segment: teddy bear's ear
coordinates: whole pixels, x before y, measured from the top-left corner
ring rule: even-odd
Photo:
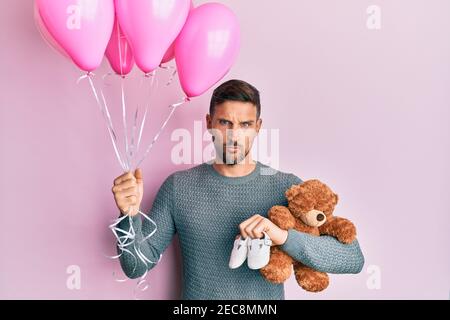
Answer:
[[[301,191],[300,185],[292,185],[285,193],[285,195],[288,201],[289,201],[293,200],[296,195],[300,193],[300,189]]]
[[[339,197],[338,195],[334,193],[335,203],[335,205],[338,203]]]

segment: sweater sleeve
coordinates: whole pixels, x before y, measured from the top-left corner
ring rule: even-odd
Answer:
[[[294,259],[316,270],[323,272],[339,274],[348,273],[360,273],[364,264],[364,258],[356,238],[351,244],[343,244],[333,237],[324,235],[322,236],[316,236],[301,232],[294,229],[289,229],[287,240],[280,248]]]
[[[130,245],[125,248],[133,253],[134,257],[125,251],[119,258],[122,269],[128,278],[137,278],[141,276],[148,270],[152,269],[157,263],[160,257],[170,243],[176,231],[173,215],[174,176],[172,173],[164,182],[157,193],[148,217],[154,221],[157,227],[156,232],[148,239],[140,244],[140,250],[147,259],[155,263],[147,263],[147,268],[138,256],[134,245]],[[135,239],[136,247],[142,239],[153,231],[155,227],[151,222],[146,219],[142,219],[140,215],[132,216],[131,222],[136,234]],[[118,226],[118,227],[124,230],[128,230],[130,226],[130,219],[123,219]],[[121,251],[117,248],[118,252]]]

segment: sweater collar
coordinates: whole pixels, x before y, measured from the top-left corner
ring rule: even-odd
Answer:
[[[262,165],[259,161],[255,161],[256,165],[253,171],[248,174],[244,176],[236,177],[231,177],[225,176],[219,173],[213,166],[214,160],[210,160],[212,161],[205,162],[204,165],[207,169],[208,172],[215,178],[219,180],[224,183],[231,184],[241,184],[246,183],[254,179],[260,175],[261,173],[261,169]]]

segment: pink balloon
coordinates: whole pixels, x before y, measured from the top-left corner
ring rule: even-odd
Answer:
[[[151,72],[159,66],[167,50],[178,35],[187,19],[191,0],[115,0],[116,10],[117,16],[121,27],[132,47],[135,60],[138,67],[146,73]]]
[[[169,48],[166,52],[161,62],[162,63],[166,63],[172,60],[175,56],[175,46],[176,38],[172,43]],[[189,13],[193,8],[194,10],[194,5],[192,1],[192,0],[191,1],[190,5],[190,9]]]
[[[113,70],[118,74],[122,76],[128,74],[132,69],[134,65],[134,60],[131,48],[126,38],[121,29],[117,19],[116,19],[114,24],[113,31],[106,50],[105,54]]]
[[[38,7],[36,1],[34,4],[34,18],[36,26],[40,34],[47,44],[57,52],[69,59],[70,59],[70,56],[65,51],[56,41],[48,31],[47,28],[41,18]]]
[[[175,44],[175,56],[180,82],[183,90],[188,97],[195,97],[203,93],[224,77],[236,60],[239,51],[240,43],[240,34],[239,25],[236,17],[232,11],[227,7],[218,3],[206,3],[192,10]]]
[[[104,55],[106,47],[110,38],[114,21],[114,0],[92,0],[86,1],[64,0],[36,0],[40,15],[48,31],[54,39],[72,59],[75,64],[81,69],[87,71],[91,71],[95,69],[100,65]]]
[[[174,58],[175,54],[174,48],[176,39],[170,46],[168,50],[166,52],[161,62],[162,63],[166,63],[170,61]]]

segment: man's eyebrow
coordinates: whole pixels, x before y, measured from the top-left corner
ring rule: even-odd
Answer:
[[[245,123],[253,124],[256,121],[252,120],[246,120],[244,121],[240,121],[240,124]],[[230,120],[225,118],[218,118],[219,121],[227,121],[231,123],[234,123]]]
[[[232,123],[232,121],[225,118],[218,118],[219,121],[227,121]]]

